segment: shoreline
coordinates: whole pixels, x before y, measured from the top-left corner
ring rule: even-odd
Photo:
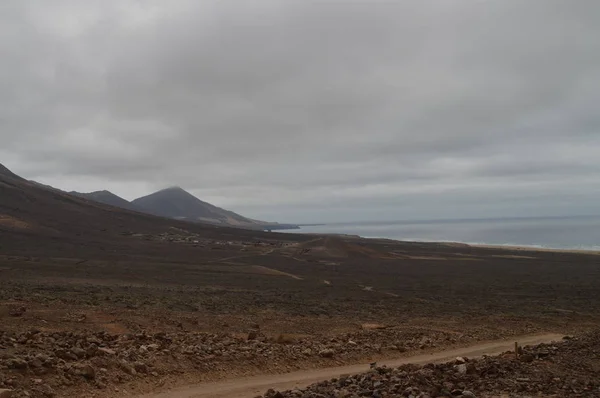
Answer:
[[[580,249],[558,248],[553,248],[537,246],[533,246],[513,244],[497,244],[473,243],[454,241],[431,241],[388,238],[389,237],[371,237],[352,234],[334,233],[314,233],[306,232],[306,234],[321,236],[330,236],[342,238],[361,239],[383,240],[408,243],[430,244],[452,246],[465,246],[477,248],[501,250],[514,251],[543,252],[566,253],[579,254],[600,255],[600,249]]]
[[[550,248],[531,246],[507,245],[480,244],[467,244],[468,246],[480,248],[495,249],[502,249],[514,251],[545,252],[568,253],[579,254],[583,254],[600,255],[600,250],[590,249],[570,249],[554,248]]]
[[[328,224],[299,224],[300,228],[292,231],[277,231],[280,232],[290,232],[318,236],[329,236],[343,238],[384,240],[400,242],[426,244],[453,245],[461,245],[479,248],[483,248],[501,250],[540,252],[570,253],[600,255],[600,241],[598,245],[562,247],[548,247],[540,245],[530,244],[508,243],[494,243],[457,241],[451,240],[425,240],[417,238],[405,237],[392,237],[372,235],[361,235],[356,233],[339,231],[331,232],[323,232],[307,231],[302,227],[309,226],[323,226]]]

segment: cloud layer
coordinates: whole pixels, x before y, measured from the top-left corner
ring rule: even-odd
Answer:
[[[600,23],[600,2],[589,0],[573,2],[547,0],[463,1],[416,1],[207,0],[147,1],[121,0],[5,0],[0,7],[0,51],[3,57],[0,78],[0,161],[21,175],[68,190],[108,189],[130,199],[170,185],[179,185],[206,200],[256,218],[303,222],[381,219],[538,215],[599,213],[600,185]]]

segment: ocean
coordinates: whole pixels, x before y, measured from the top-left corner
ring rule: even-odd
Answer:
[[[398,240],[428,242],[459,242],[471,244],[503,245],[578,250],[600,250],[600,216],[574,217],[526,218],[482,219],[454,220],[410,221],[339,223],[321,225],[301,226],[300,230],[292,230],[287,232],[321,233],[357,235],[368,238],[386,238]]]

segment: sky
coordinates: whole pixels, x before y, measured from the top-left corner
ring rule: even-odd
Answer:
[[[129,200],[169,186],[181,186],[201,199],[256,219],[296,222],[600,214],[600,3],[596,0],[413,0],[319,0],[3,0],[0,6],[0,162],[19,175],[66,190],[90,191],[107,189]]]

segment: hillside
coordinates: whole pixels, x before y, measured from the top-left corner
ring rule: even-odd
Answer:
[[[255,220],[247,218],[228,210],[220,208],[197,198],[179,187],[168,188],[137,199],[131,202],[107,190],[103,190],[86,193],[74,191],[69,192],[31,180],[26,180],[16,175],[0,164],[0,175],[3,179],[0,183],[8,184],[8,181],[19,182],[30,188],[38,188],[44,191],[49,191],[62,197],[83,199],[86,203],[90,201],[141,213],[189,222],[263,230],[298,229],[297,225]]]
[[[134,200],[131,203],[135,206],[151,214],[164,217],[187,220],[197,222],[207,222],[217,224],[222,224],[244,226],[260,225],[265,223],[254,221],[233,212],[215,206],[209,203],[202,201],[181,188],[177,187],[171,187]]]
[[[69,194],[113,206],[134,211],[143,211],[143,210],[130,203],[130,202],[116,195],[111,192],[106,190],[96,191],[88,193],[84,193],[73,191],[69,192]]]
[[[116,397],[115,392],[129,391],[133,397],[187,383],[231,377],[319,368],[378,361],[391,358],[498,339],[522,340],[514,336],[551,331],[570,334],[600,323],[600,255],[473,247],[466,245],[400,242],[389,240],[273,233],[182,221],[120,209],[26,181],[2,167],[0,176],[0,388],[15,397]],[[197,205],[196,201],[180,193],[185,205]]]
[[[4,177],[5,181],[6,179],[24,181],[21,177],[18,176],[13,173],[7,168],[1,164],[0,165],[0,177]]]
[[[76,255],[80,253],[110,254],[116,256],[123,250],[130,250],[131,241],[122,237],[134,234],[159,234],[171,230],[184,230],[203,236],[216,239],[222,236],[244,236],[249,239],[267,235],[259,231],[246,231],[198,223],[192,223],[159,217],[119,208],[83,198],[24,179],[15,174],[0,164],[0,252],[31,255],[36,252]],[[148,253],[155,249],[152,245],[141,251]]]

